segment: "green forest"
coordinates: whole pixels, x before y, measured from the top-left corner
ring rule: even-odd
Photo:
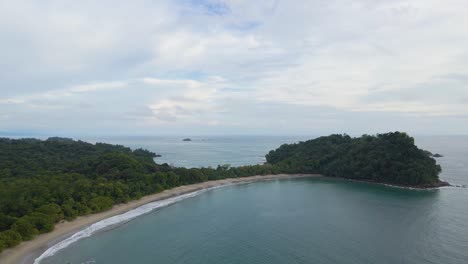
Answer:
[[[65,138],[50,138],[46,140],[32,139],[14,139],[0,138],[0,252],[6,248],[15,246],[21,242],[32,239],[39,234],[52,231],[56,222],[63,220],[71,220],[79,216],[106,210],[119,203],[123,203],[178,186],[219,179],[283,173],[319,173],[323,175],[406,185],[435,185],[439,182],[438,175],[441,169],[428,154],[414,145],[414,139],[403,133],[396,132],[381,135],[352,138],[346,135],[333,135],[295,144],[284,145],[266,155],[268,164],[234,167],[223,165],[216,168],[180,168],[154,162],[155,153],[141,149],[133,150],[124,146],[99,143],[94,144]]]
[[[369,135],[353,138],[348,135],[332,135],[294,144],[285,144],[275,150],[269,152],[266,156],[267,162],[286,170],[297,171],[303,173],[316,173],[328,176],[359,180],[363,180],[407,186],[415,186],[424,187],[439,186],[446,183],[440,181],[438,176],[442,168],[438,165],[430,152],[418,148],[415,144],[413,138],[404,133],[395,132],[393,133],[380,134],[373,136]]]
[[[63,138],[50,138],[46,140],[30,139],[12,139],[0,138],[0,250],[17,245],[22,241],[33,239],[36,235],[53,230],[54,224],[62,220],[71,220],[79,216],[110,209],[114,204],[122,203],[178,186],[219,179],[257,175],[274,174],[279,172],[273,165],[257,165],[232,168],[226,164],[215,168],[175,168],[166,164],[158,165],[152,160],[157,154],[141,149],[132,150],[123,146],[98,143],[94,144]]]

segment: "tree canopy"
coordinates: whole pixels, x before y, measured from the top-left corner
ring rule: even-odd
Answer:
[[[417,186],[435,186],[439,184],[439,175],[441,168],[427,152],[418,148],[414,143],[414,139],[405,133],[395,132],[391,133],[381,134],[373,136],[369,135],[353,138],[347,135],[332,135],[294,144],[286,144],[270,152],[265,156],[268,162],[293,172],[300,173],[318,173],[329,176],[361,180],[365,180],[402,185]]]

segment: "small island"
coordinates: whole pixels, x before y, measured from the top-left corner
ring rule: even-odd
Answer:
[[[432,152],[425,150],[422,151],[428,156],[434,158],[439,158],[444,156],[438,153],[433,154]]]
[[[181,141],[184,141],[186,142],[193,141],[189,138],[185,138]]]

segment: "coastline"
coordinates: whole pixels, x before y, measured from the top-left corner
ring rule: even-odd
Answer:
[[[419,190],[431,190],[438,189],[442,187],[457,187],[445,181],[440,181],[435,184],[431,184],[427,185],[428,184],[418,185],[405,185],[390,183],[376,181],[363,179],[352,179],[340,177],[336,177],[324,176],[322,177],[330,178],[334,178],[356,182],[373,184],[386,186],[390,187],[406,189]]]
[[[13,248],[7,249],[0,254],[0,263],[5,264],[30,264],[46,250],[51,246],[70,236],[74,233],[94,223],[113,216],[119,215],[148,203],[158,201],[208,188],[226,185],[247,183],[272,180],[313,177],[325,177],[319,174],[279,174],[275,175],[262,175],[246,177],[222,179],[222,180],[209,181],[190,185],[185,185],[162,191],[162,192],[145,196],[138,200],[131,201],[127,203],[115,205],[109,210],[94,214],[78,217],[71,221],[67,221],[56,224],[54,230],[48,233],[42,234],[29,241],[25,241]]]

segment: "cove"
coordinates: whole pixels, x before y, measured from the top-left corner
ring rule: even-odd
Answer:
[[[468,257],[466,238],[468,234],[468,218],[463,209],[467,190],[460,188],[445,188],[438,190],[409,190],[372,184],[352,182],[335,179],[290,179],[231,186],[209,191],[139,217],[131,221],[77,242],[40,263],[195,263],[371,263],[463,263]]]

